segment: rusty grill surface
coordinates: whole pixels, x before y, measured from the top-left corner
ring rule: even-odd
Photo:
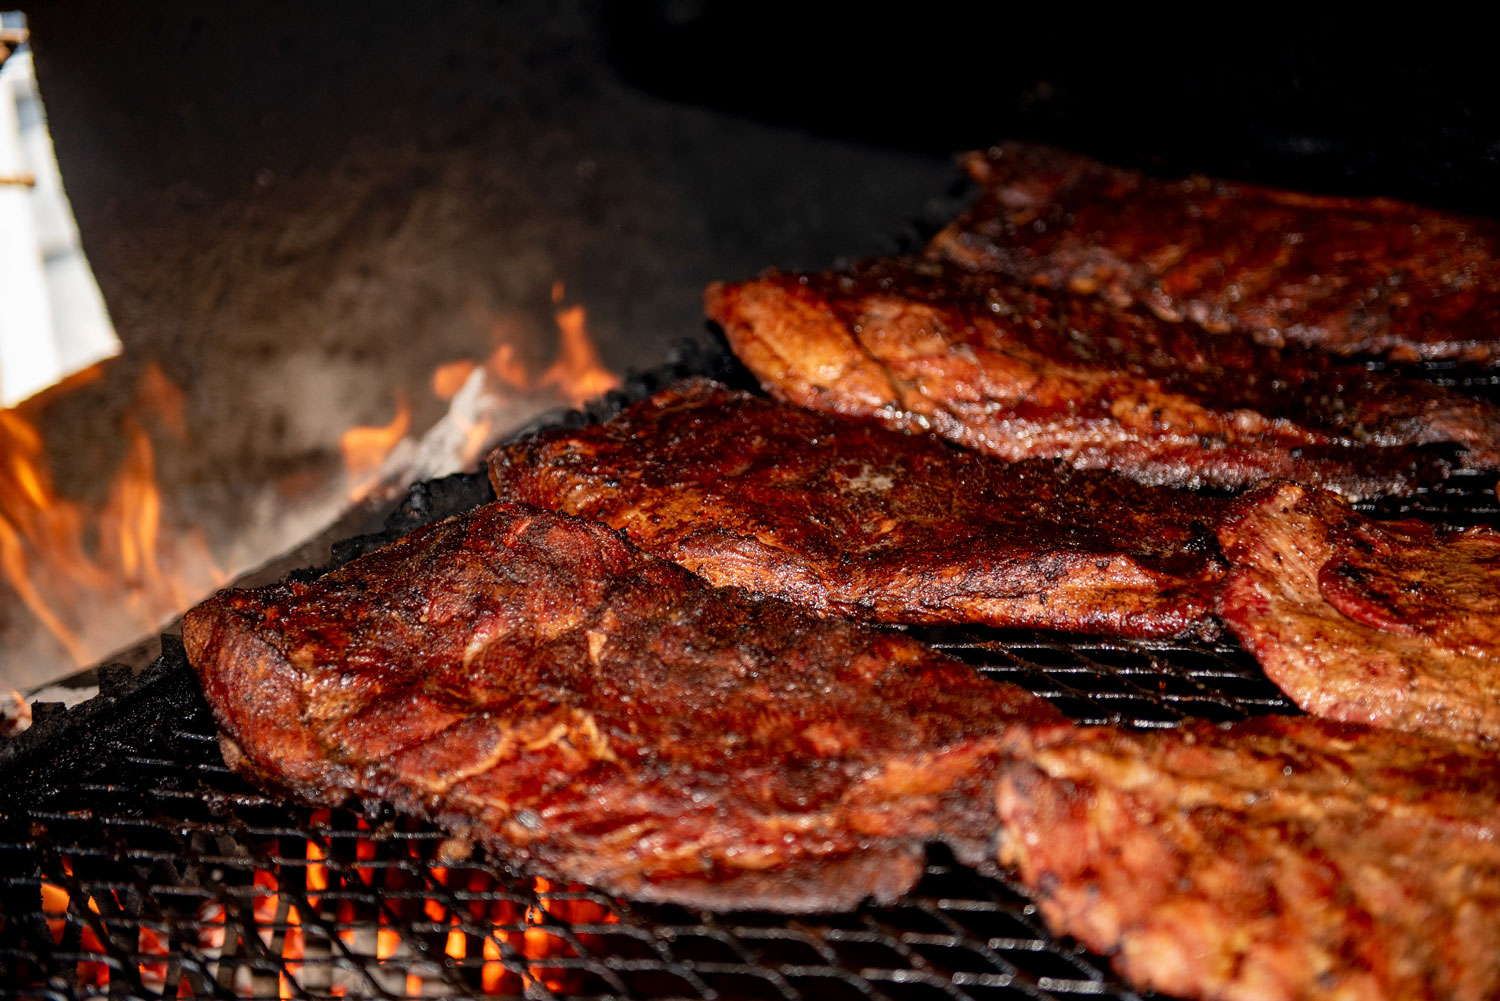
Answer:
[[[138,679],[104,674],[102,697],[36,728],[46,732],[0,759],[0,989],[6,997],[73,999],[91,997],[426,997],[800,999],[1134,998],[1103,959],[1047,934],[1028,902],[1004,871],[968,869],[935,849],[919,887],[897,906],[833,915],[718,914],[622,902],[584,887],[524,875],[484,852],[457,862],[444,857],[444,833],[370,804],[367,810],[307,808],[251,787],[224,766],[211,715],[178,645],[170,643],[162,659]],[[1160,727],[1191,716],[1222,720],[1298,710],[1234,644],[1105,640],[1036,632],[935,628],[911,631],[996,679],[1022,684],[1082,722]],[[1416,515],[1457,525],[1495,521],[1495,476],[1461,473],[1419,496],[1364,507],[1383,515]],[[483,497],[484,481],[474,476],[416,488],[383,535],[352,540],[335,551],[340,562]],[[598,420],[688,371],[736,377],[719,355],[689,352],[569,421]],[[1492,399],[1500,395],[1500,374],[1430,365],[1418,374]]]

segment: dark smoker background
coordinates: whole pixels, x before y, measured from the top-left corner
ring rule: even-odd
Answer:
[[[158,3],[42,3],[30,11],[38,69],[60,162],[92,263],[127,349],[122,369],[153,355],[188,392],[191,420],[207,447],[167,472],[194,484],[264,480],[279,457],[321,447],[344,425],[387,421],[394,387],[427,377],[433,361],[484,353],[494,316],[519,317],[541,331],[530,345],[540,363],[551,349],[549,289],[556,279],[586,308],[607,362],[617,369],[656,364],[669,341],[701,332],[700,290],[709,280],[890,252],[960,204],[953,152],[1013,136],[1043,139],[1166,170],[1197,169],[1319,189],[1391,194],[1489,214],[1500,208],[1499,94],[1478,32],[1460,25],[1159,23],[1168,13],[1129,12],[1085,18],[1069,11],[922,2],[895,20],[872,15],[866,5],[667,0],[633,3]],[[102,384],[49,426],[64,468],[93,481],[110,460],[93,428],[108,425],[118,405]]]
[[[148,360],[184,389],[192,446],[160,453],[157,472],[176,516],[227,529],[275,521],[306,470],[328,462],[345,427],[388,422],[397,392],[412,400],[415,430],[435,420],[443,407],[425,388],[435,365],[485,356],[501,333],[539,370],[555,350],[551,290],[561,280],[568,302],[583,304],[606,364],[618,371],[658,365],[672,342],[704,333],[699,294],[709,280],[749,276],[767,267],[814,268],[911,247],[965,201],[953,153],[1008,137],[1043,139],[1160,171],[1199,170],[1319,190],[1390,194],[1479,213],[1500,214],[1500,96],[1480,31],[1462,24],[1278,23],[1250,8],[1218,10],[1219,24],[1143,9],[1087,17],[1072,9],[918,3],[892,19],[865,5],[689,0],[400,4],[384,2],[116,3],[43,1],[28,7],[38,76],[60,164],[88,254],[126,350],[102,378],[46,405],[42,427],[61,491],[97,502],[122,451],[118,425]]]

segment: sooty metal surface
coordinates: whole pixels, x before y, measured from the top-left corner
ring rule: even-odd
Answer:
[[[521,874],[489,854],[449,859],[444,833],[370,804],[367,810],[308,808],[250,787],[222,763],[210,714],[179,646],[170,643],[161,661],[137,680],[106,675],[102,698],[37,727],[39,735],[0,759],[0,989],[6,997],[436,997],[782,999],[1134,998],[1101,958],[1049,936],[1005,871],[972,871],[935,850],[919,887],[897,906],[836,915],[717,914],[623,902],[582,887]],[[934,628],[913,632],[992,677],[1027,686],[1081,721],[1157,727],[1191,716],[1222,720],[1297,710],[1233,644],[1101,640],[1035,632]],[[390,533],[353,540],[337,549],[339,562],[483,497],[484,478],[470,475],[418,486],[392,517]],[[1415,497],[1373,507],[1460,524],[1494,520],[1494,476],[1461,474]],[[571,421],[599,419],[687,370],[734,376],[713,356],[687,356]],[[1500,376],[1480,374],[1464,388],[1493,397]]]

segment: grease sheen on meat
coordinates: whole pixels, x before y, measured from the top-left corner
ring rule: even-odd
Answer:
[[[1270,344],[1293,342],[1340,354],[1380,354],[1403,360],[1452,357],[1483,362],[1500,358],[1500,224],[1386,199],[1316,196],[1197,176],[1169,181],[1101,164],[1064,150],[1009,142],[965,158],[966,169],[983,187],[976,204],[934,240],[929,252],[977,269],[1004,272],[1025,281],[1102,296],[1115,304],[1142,303],[1167,318],[1187,318],[1219,331],[1238,330]]]
[[[1212,536],[1224,502],[1179,490],[1147,487],[1108,473],[1079,471],[1049,460],[1010,464],[953,448],[930,435],[903,435],[870,422],[820,414],[696,379],[679,384],[625,410],[608,424],[551,431],[501,447],[489,459],[497,496],[599,521],[624,531],[634,542],[709,579],[783,597],[821,612],[893,622],[971,622],[1160,637],[1209,630],[1214,587],[1223,571]]]
[[[1500,761],[1473,745],[1304,717],[1264,717],[1223,727],[1197,721],[1175,730],[1143,732],[1109,728],[1047,727],[1015,731],[1015,754],[997,782],[1002,861],[1016,867],[1050,927],[1110,956],[1117,969],[1138,986],[1177,995],[1215,999],[1358,1001],[1486,1001],[1500,994]]]
[[[1466,739],[1500,741],[1500,532],[1485,526],[1449,531],[1417,520],[1377,521],[1354,512],[1344,500],[1327,492],[1290,484],[1271,485],[1239,499],[1219,530],[1222,547],[1233,564],[1220,597],[1221,615],[1271,678],[1305,710],[1322,716]]]
[[[1056,709],[1018,688],[988,681],[966,666],[907,638],[806,614],[783,602],[710,586],[679,567],[640,552],[603,526],[522,506],[490,505],[419,531],[316,581],[220,594],[187,614],[183,639],[226,739],[227,758],[239,768],[315,803],[336,803],[352,795],[383,799],[509,856],[624,896],[732,909],[808,910],[850,907],[867,897],[889,902],[921,874],[925,842],[942,841],[971,862],[989,853],[993,838],[992,781],[1001,733],[1013,721],[1058,719]]]
[[[1107,468],[1149,483],[1236,488],[1274,477],[1323,484],[1354,496],[1409,491],[1444,468],[1422,446],[1440,442],[1459,446],[1461,463],[1490,468],[1500,463],[1500,409],[1425,382],[1392,378],[1314,351],[1260,347],[1245,339],[1214,336],[1193,325],[1166,323],[1144,312],[1115,310],[1098,299],[1055,294],[935,262],[885,259],[844,274],[772,274],[742,284],[710,286],[707,311],[724,329],[736,354],[774,395],[805,407],[876,419],[902,429],[930,429],[965,446],[1005,459],[1061,458],[1080,468]]]

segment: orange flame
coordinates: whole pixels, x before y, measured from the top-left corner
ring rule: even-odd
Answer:
[[[85,665],[137,635],[145,632],[225,580],[201,532],[192,530],[166,535],[161,495],[155,481],[155,458],[151,438],[142,422],[147,417],[172,436],[185,436],[186,426],[182,394],[155,365],[147,365],[140,379],[135,405],[122,422],[127,447],[103,505],[94,509],[60,495],[52,481],[41,436],[33,422],[17,410],[0,411],[0,572],[19,599],[76,664]]]
[[[507,342],[500,342],[486,361],[486,368],[503,384],[517,390],[528,390],[531,386],[531,378],[525,365],[520,359],[513,345]]]
[[[182,390],[168,378],[159,365],[153,361],[146,364],[140,377],[137,395],[138,405],[148,407],[166,430],[179,440],[187,440],[187,424],[185,408],[185,396]]]
[[[478,367],[477,363],[471,360],[462,360],[441,365],[434,371],[432,379],[432,390],[435,396],[445,402],[451,401],[457,394],[467,380]]]
[[[575,407],[620,385],[620,378],[604,367],[586,329],[586,314],[583,306],[573,306],[558,310],[556,316],[560,337],[560,352],[555,364],[542,376],[542,385],[555,388]]]
[[[540,373],[531,371],[514,340],[527,335],[524,327],[501,318],[494,320],[491,333],[495,346],[485,360],[461,359],[438,365],[430,377],[432,396],[450,405],[447,430],[458,434],[446,439],[453,468],[471,468],[493,442],[503,420],[523,418],[561,402],[573,407],[621,385],[621,379],[604,365],[588,331],[584,306],[564,306],[564,284],[558,281],[551,290],[557,334],[557,354],[552,364]],[[396,475],[387,468],[391,456],[411,427],[411,410],[406,399],[398,396],[396,416],[388,426],[351,428],[341,440],[351,500],[360,500],[378,485],[382,474]],[[459,406],[458,396],[481,374],[477,396],[470,396]],[[520,406],[507,405],[506,401],[519,402]]]
[[[411,424],[411,411],[404,394],[398,394],[395,415],[389,424],[378,426],[355,426],[344,432],[339,441],[347,477],[353,485],[350,490],[350,500],[361,500],[377,483],[378,473],[384,461],[407,434]]]

